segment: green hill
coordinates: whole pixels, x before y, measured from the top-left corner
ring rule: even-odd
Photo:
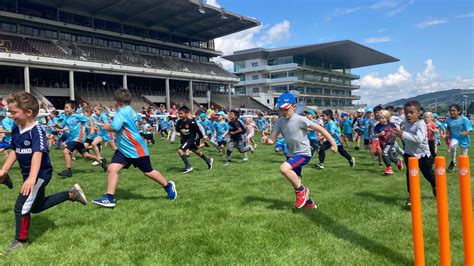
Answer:
[[[390,102],[384,105],[402,106],[406,102],[410,100],[416,100],[420,102],[427,110],[435,110],[439,112],[446,111],[449,105],[453,103],[459,103],[463,108],[465,99],[469,107],[469,105],[474,99],[474,89],[468,89],[464,90],[460,89],[454,89],[450,90],[442,91],[435,92],[419,95],[409,98],[405,98]],[[463,95],[467,95],[466,99]]]

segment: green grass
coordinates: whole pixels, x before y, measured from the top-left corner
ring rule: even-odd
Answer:
[[[274,153],[271,146],[259,145],[249,162],[243,162],[241,155],[236,155],[232,165],[225,167],[214,149],[206,149],[205,153],[215,158],[215,168],[210,172],[204,163],[193,155],[190,160],[196,170],[186,175],[179,173],[182,163],[175,151],[178,146],[159,141],[155,147],[150,147],[152,164],[168,178],[177,182],[178,201],[169,202],[163,189],[145,177],[136,169],[122,170],[117,192],[118,206],[114,209],[106,209],[90,204],[86,206],[69,202],[32,216],[28,248],[0,259],[0,264],[235,264],[297,264],[362,265],[413,264],[411,213],[401,207],[407,194],[404,171],[388,177],[382,175],[383,169],[370,159],[366,151],[348,150],[357,160],[356,168],[352,171],[345,160],[337,154],[327,154],[326,169],[321,171],[314,168],[315,158],[303,171],[305,185],[309,187],[320,207],[315,210],[294,210],[294,191],[278,171],[284,155]],[[55,193],[70,187],[79,181],[90,201],[103,195],[106,185],[106,175],[97,167],[90,166],[90,162],[80,159],[73,163],[74,177],[66,180],[54,177],[47,189],[47,193]],[[423,215],[426,265],[439,264],[436,204],[428,183],[422,178]],[[452,264],[457,265],[463,264],[463,252],[458,172],[448,173]],[[1,185],[0,226],[0,246],[8,245],[14,235],[15,226],[12,209],[21,184],[18,165],[11,170],[16,186],[12,191]],[[51,154],[55,173],[65,168],[60,152],[53,150]],[[109,159],[112,153],[106,148],[105,154]],[[447,156],[444,144],[440,153]]]

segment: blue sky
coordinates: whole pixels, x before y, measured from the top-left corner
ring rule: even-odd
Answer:
[[[371,96],[374,92],[392,90],[394,94],[387,95],[387,101],[406,96],[453,88],[474,88],[474,1],[406,0],[343,1],[337,0],[216,0],[207,0],[209,4],[218,5],[240,14],[258,19],[262,26],[216,40],[216,46],[226,54],[236,50],[258,46],[269,47],[279,47],[326,42],[338,40],[349,39],[383,52],[400,59],[401,62],[356,69],[352,72],[361,75],[361,88],[356,94],[362,95],[363,102],[374,103],[376,98]]]

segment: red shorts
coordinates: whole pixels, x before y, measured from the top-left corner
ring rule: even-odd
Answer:
[[[377,153],[381,150],[379,140],[373,140],[372,143],[372,153],[375,153],[373,154]]]

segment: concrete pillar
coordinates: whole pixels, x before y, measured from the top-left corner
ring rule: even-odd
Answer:
[[[211,105],[211,92],[209,88],[207,91],[207,97],[208,109],[210,109]]]
[[[24,80],[25,92],[31,92],[30,86],[30,82],[29,67],[27,64],[24,68]]]
[[[229,110],[232,109],[232,92],[230,84],[226,84],[225,86],[228,92],[229,108]]]
[[[165,83],[166,102],[166,106],[167,110],[170,110],[171,106],[170,105],[170,87],[169,78],[166,78]]]
[[[69,80],[70,96],[70,100],[75,100],[74,83],[74,73],[71,69],[69,72]]]
[[[128,89],[128,81],[127,76],[125,73],[123,76],[123,83],[122,87],[126,89]]]
[[[189,80],[189,86],[188,84],[189,92],[189,100],[191,105],[190,108],[192,113],[194,114],[194,110],[193,97],[193,81],[191,80]]]

